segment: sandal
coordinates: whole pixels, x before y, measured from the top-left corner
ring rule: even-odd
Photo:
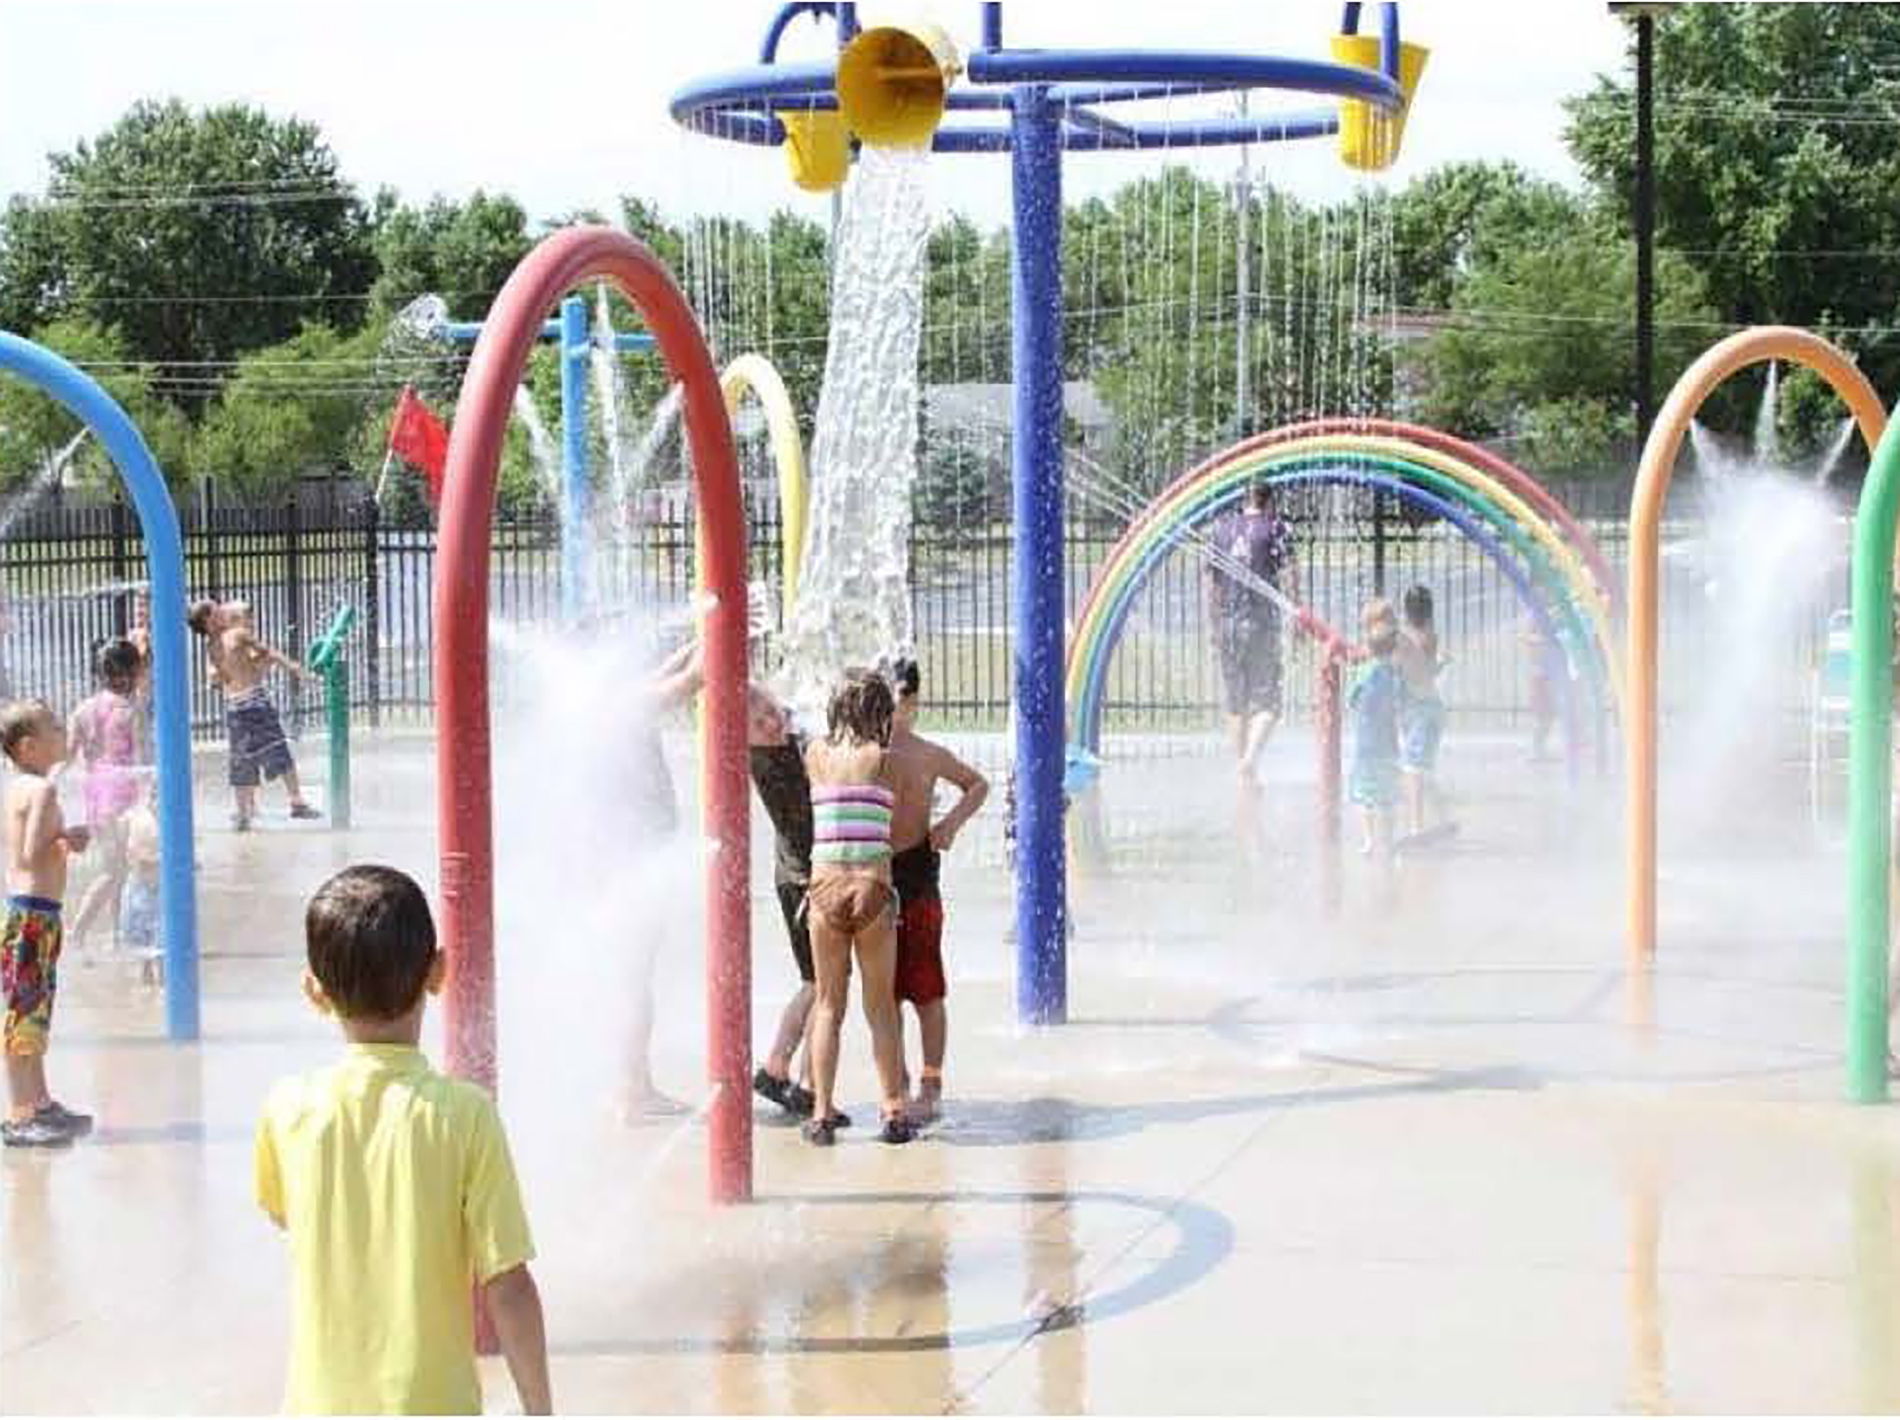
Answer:
[[[829,1147],[836,1144],[836,1128],[833,1122],[835,1114],[830,1118],[819,1120],[809,1120],[801,1127],[801,1132],[806,1141],[814,1146]]]
[[[303,800],[291,804],[289,811],[289,817],[294,820],[316,820],[322,817],[321,811]]]
[[[810,1115],[810,1106],[808,1102],[804,1111],[798,1110],[793,1092],[798,1088],[788,1080],[772,1076],[761,1067],[754,1074],[752,1084],[753,1092],[777,1105],[787,1113]]]
[[[878,1137],[880,1142],[893,1145],[901,1145],[912,1141],[916,1135],[915,1127],[904,1115],[885,1116]]]

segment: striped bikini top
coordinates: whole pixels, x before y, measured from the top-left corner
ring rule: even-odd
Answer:
[[[813,809],[813,833],[812,862],[851,865],[882,862],[891,856],[891,827],[895,796],[891,790],[878,784],[813,784],[811,794]]]

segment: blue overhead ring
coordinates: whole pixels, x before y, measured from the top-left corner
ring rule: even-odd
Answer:
[[[175,1041],[195,1040],[199,1034],[199,992],[188,700],[186,687],[185,592],[180,527],[171,494],[143,438],[119,404],[92,378],[47,347],[0,331],[0,370],[18,375],[63,406],[94,434],[122,477],[139,521],[149,578],[160,858],[159,873],[160,942],[165,964],[165,1016],[168,1036]]]
[[[1272,142],[1329,135],[1338,131],[1338,111],[1332,107],[1232,118],[1139,120],[1110,118],[1094,111],[1101,107],[1180,95],[1272,88],[1364,101],[1393,110],[1403,102],[1399,79],[1400,32],[1396,4],[1382,5],[1381,64],[1378,70],[1302,58],[1184,50],[1008,50],[1001,47],[1001,5],[986,2],[982,7],[982,46],[969,55],[965,74],[969,84],[996,86],[988,92],[958,87],[944,96],[947,111],[1011,111],[1010,85],[1039,85],[1058,119],[1061,145],[1069,150],[1184,148]],[[835,111],[835,64],[824,62],[777,63],[776,52],[785,30],[801,15],[834,21],[841,45],[857,32],[856,5],[842,0],[799,0],[782,6],[768,27],[757,66],[694,80],[676,92],[668,107],[674,120],[691,131],[757,146],[778,146],[787,136],[776,110]],[[932,146],[938,152],[1004,152],[1012,145],[1013,126],[945,123],[936,132]],[[1350,2],[1343,8],[1341,33],[1357,33],[1362,6]]]

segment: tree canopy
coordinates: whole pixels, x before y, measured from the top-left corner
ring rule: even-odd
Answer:
[[[1542,471],[1613,472],[1626,467],[1633,404],[1632,99],[1623,76],[1606,76],[1569,102],[1567,138],[1585,180],[1573,189],[1501,162],[1455,161],[1404,183],[1317,204],[1253,179],[1218,184],[1181,166],[1131,164],[1127,183],[1064,212],[1064,378],[1086,382],[1108,421],[1067,441],[1121,499],[1141,495],[1220,442],[1293,418],[1397,408],[1470,436],[1517,441],[1516,454]],[[504,189],[408,202],[389,190],[364,197],[314,124],[237,103],[202,110],[155,99],[137,104],[107,131],[51,157],[45,191],[13,197],[0,215],[0,321],[84,363],[128,404],[173,479],[210,477],[257,497],[310,470],[376,475],[391,404],[405,382],[448,417],[468,352],[422,338],[393,318],[421,293],[441,294],[454,317],[477,320],[541,230]],[[1810,325],[1846,343],[1882,390],[1900,387],[1900,208],[1885,197],[1900,173],[1887,116],[1900,96],[1900,11],[1843,5],[1677,6],[1657,22],[1658,392],[1723,329],[1763,319]],[[762,221],[669,214],[629,193],[615,216],[673,267],[721,362],[758,348],[774,359],[810,436],[829,337],[830,250],[824,224],[786,209]],[[934,225],[926,255],[921,383],[963,392],[929,410],[920,507],[1001,512],[1007,480],[1010,236],[951,212]],[[35,477],[71,438],[72,421],[34,394],[0,386],[0,483]],[[620,362],[622,449],[639,440],[668,377],[653,359]],[[1810,441],[1838,424],[1826,392],[1796,377],[1783,384],[1784,431]],[[518,430],[504,453],[504,496],[518,504],[544,496]],[[528,393],[551,429],[558,418],[558,361],[542,348],[529,364]],[[598,415],[589,433],[599,470],[613,459]],[[607,303],[617,328],[634,328],[638,317],[616,296]],[[73,464],[82,477],[99,471],[83,450]],[[1739,398],[1707,417],[1741,418]]]

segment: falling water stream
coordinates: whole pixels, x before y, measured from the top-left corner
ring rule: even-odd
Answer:
[[[929,219],[922,152],[865,149],[846,190],[839,225],[826,365],[816,422],[808,538],[800,595],[782,641],[784,690],[795,705],[815,708],[836,671],[849,664],[870,664],[908,648],[913,635],[907,573],[918,426],[918,358],[922,311],[922,280]]]

